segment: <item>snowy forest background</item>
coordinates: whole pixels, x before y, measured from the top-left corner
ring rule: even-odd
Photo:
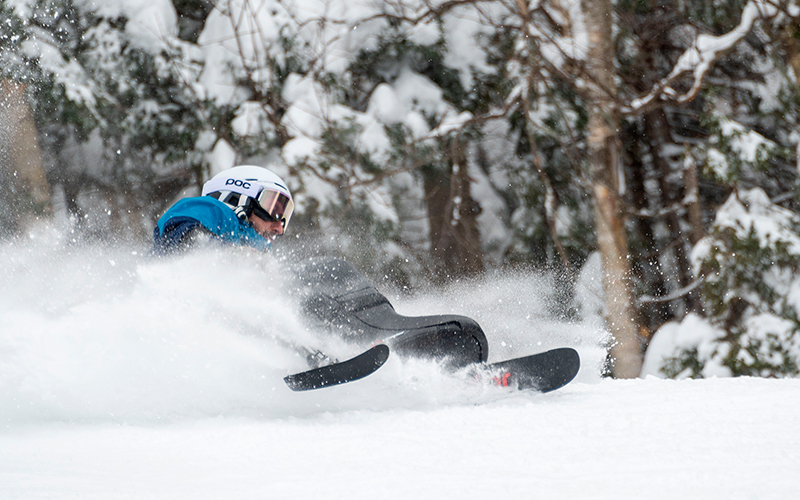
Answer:
[[[17,238],[32,224],[50,220],[71,231],[75,242],[114,241],[146,246],[157,217],[180,196],[195,195],[208,176],[239,163],[265,165],[286,178],[297,200],[297,214],[279,246],[292,251],[339,253],[383,285],[410,290],[505,271],[536,268],[552,275],[552,312],[566,319],[608,318],[611,354],[621,344],[637,359],[609,367],[616,376],[636,376],[644,349],[659,349],[657,372],[672,377],[727,375],[797,376],[800,364],[800,237],[798,170],[800,166],[800,8],[797,1],[739,0],[585,0],[0,0],[0,235]]]

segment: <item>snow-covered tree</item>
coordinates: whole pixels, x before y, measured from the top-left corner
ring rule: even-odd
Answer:
[[[756,187],[770,197],[760,203],[772,206],[768,211],[777,217],[780,209],[771,202],[796,210],[797,166],[797,83],[783,36],[785,26],[795,25],[798,8],[790,2],[778,4],[752,2],[747,4],[740,18],[734,17],[738,9],[718,11],[714,21],[737,25],[723,36],[697,36],[698,56],[693,76],[708,71],[704,85],[697,87],[695,130],[689,134],[683,133],[683,152],[672,160],[677,164],[684,163],[683,174],[699,171],[701,183],[695,193],[686,192],[683,231],[695,235],[697,224],[690,224],[690,211],[696,201],[710,209],[722,203],[731,191],[740,195],[723,204],[710,236],[719,238],[719,217],[731,204],[733,199],[746,199],[740,194]],[[725,374],[759,373],[754,367],[763,361],[749,363],[747,368],[738,365],[735,356],[754,350],[743,332],[750,331],[757,337],[763,336],[743,315],[734,314],[723,331],[698,326],[709,314],[710,324],[721,325],[721,311],[735,304],[717,293],[710,293],[708,282],[701,288],[697,281],[686,284],[684,290],[695,295],[691,315],[678,327],[684,340],[690,324],[699,332],[705,347],[698,348],[698,342],[680,340],[672,358],[666,372],[672,375],[691,373],[717,373],[713,366],[722,366],[723,350],[733,357],[725,361]],[[773,259],[774,248],[755,252],[742,234],[723,248],[743,245],[752,251],[732,251],[721,262],[720,272],[741,277],[751,272],[756,259],[766,257],[765,267],[781,274],[779,261]],[[659,358],[664,356],[666,339],[674,339],[677,331],[674,323],[670,323],[659,332],[654,340],[658,345],[648,357]],[[712,363],[707,346],[717,346],[708,339],[718,338],[721,346]],[[699,235],[684,241],[683,248],[689,248],[700,239]],[[693,219],[709,219],[715,212],[706,210],[705,215],[696,214]],[[762,366],[765,373],[777,373],[784,369]],[[708,64],[722,50],[727,57],[718,57],[713,65]],[[787,343],[784,348],[791,352],[791,341]],[[676,289],[675,295],[687,295]],[[709,241],[704,239],[699,248]]]
[[[90,232],[126,234],[142,237],[150,232],[153,215],[193,177],[203,161],[197,152],[202,131],[210,126],[190,86],[191,49],[174,36],[175,11],[169,2],[161,1],[144,8],[137,2],[86,2],[67,0],[21,0],[4,5],[2,24],[12,28],[11,36],[4,37],[2,47],[3,77],[26,84],[34,105],[48,178],[53,186],[57,203]],[[178,63],[175,54],[183,57]]]
[[[650,354],[652,369],[671,377],[700,377],[718,375],[783,376],[797,375],[800,371],[800,306],[797,293],[800,282],[800,216],[771,202],[762,189],[755,188],[733,193],[717,213],[715,222],[708,236],[699,242],[691,256],[699,274],[704,276],[703,296],[708,308],[704,318],[693,315],[682,322],[666,325],[654,339]]]

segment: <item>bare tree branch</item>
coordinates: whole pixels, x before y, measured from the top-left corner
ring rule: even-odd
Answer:
[[[663,100],[670,100],[680,103],[689,102],[696,97],[711,66],[718,57],[730,50],[740,41],[747,36],[756,22],[761,19],[768,19],[777,15],[779,11],[777,4],[768,0],[750,0],[744,7],[740,23],[731,31],[723,35],[717,36],[702,34],[697,37],[694,44],[682,54],[672,71],[663,79],[645,96],[634,100],[630,105],[621,109],[624,114],[635,115],[643,113]],[[681,96],[671,86],[687,72],[693,73],[693,82],[691,88]]]

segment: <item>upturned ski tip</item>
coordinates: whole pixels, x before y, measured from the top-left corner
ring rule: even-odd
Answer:
[[[292,391],[304,391],[329,387],[361,379],[377,371],[388,359],[390,352],[389,347],[384,344],[379,344],[351,359],[306,371],[286,376],[283,380]]]

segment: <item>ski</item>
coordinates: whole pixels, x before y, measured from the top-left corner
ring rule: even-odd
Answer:
[[[361,379],[377,371],[387,360],[389,356],[389,348],[383,344],[379,344],[348,360],[286,376],[284,381],[292,391],[305,391],[333,386]]]
[[[571,348],[558,348],[549,351],[513,359],[467,367],[468,373],[480,380],[490,380],[493,384],[503,387],[510,387],[522,390],[531,390],[541,392],[548,392],[561,388],[574,379],[580,369],[580,358],[577,352]]]
[[[549,351],[517,358],[491,363],[472,364],[464,368],[471,377],[499,386],[545,393],[561,388],[573,380],[580,369],[580,357],[573,348],[558,348]],[[284,379],[288,387],[294,391],[304,391],[334,386],[358,380],[374,373],[387,361],[390,350],[385,344],[379,344],[351,359],[287,376]]]

